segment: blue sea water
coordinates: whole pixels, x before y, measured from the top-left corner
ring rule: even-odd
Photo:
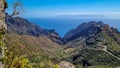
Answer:
[[[109,25],[116,28],[120,31],[120,20],[118,19],[99,19],[101,20],[97,19],[60,19],[46,18],[28,18],[28,20],[34,23],[39,25],[41,27],[47,29],[55,29],[61,37],[64,37],[65,33],[66,33],[70,30],[75,28],[82,23],[86,22],[86,23],[90,21],[94,21],[92,20],[97,21],[102,21],[106,24],[110,24]]]

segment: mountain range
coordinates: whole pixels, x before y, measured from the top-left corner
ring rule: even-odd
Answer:
[[[20,17],[8,17],[7,16],[6,21],[8,27],[8,31],[6,35],[6,39],[7,38],[5,42],[7,44],[6,46],[10,51],[15,52],[16,55],[19,56],[24,56],[28,58],[29,58],[30,62],[35,63],[33,64],[38,63],[43,59],[47,59],[45,58],[46,56],[48,60],[51,56],[54,61],[58,61],[58,63],[62,61],[67,61],[73,64],[79,68],[81,68],[78,66],[83,66],[84,62],[86,62],[85,65],[88,66],[106,65],[109,66],[120,66],[120,32],[115,28],[111,27],[107,24],[105,24],[101,21],[95,22],[97,21],[90,21],[87,23],[83,23],[74,29],[72,29],[65,34],[64,38],[61,38],[57,32],[53,29],[51,30],[42,28],[39,26],[27,20]]]

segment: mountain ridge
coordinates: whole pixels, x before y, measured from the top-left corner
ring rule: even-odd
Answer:
[[[85,33],[86,32],[82,32],[85,30],[88,31],[89,29],[89,28],[96,29],[104,25],[102,21],[94,22],[96,21],[91,21],[88,23],[84,23],[80,25],[74,29],[71,30],[67,33],[66,34],[64,37],[65,39],[69,39],[73,36],[77,34]],[[87,28],[88,30],[86,30]],[[92,27],[93,27],[94,28],[92,28]],[[94,31],[94,30],[93,29],[93,31]],[[83,34],[83,35],[84,35],[85,34]]]
[[[20,35],[29,35],[38,37],[39,36],[46,36],[54,42],[58,43],[59,44],[63,44],[62,39],[57,32],[53,29],[52,30],[44,29],[37,25],[23,18],[19,17],[6,17],[6,20],[8,29],[8,33],[14,33]]]

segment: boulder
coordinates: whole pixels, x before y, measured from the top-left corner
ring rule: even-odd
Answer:
[[[75,67],[72,63],[65,61],[63,61],[59,63],[59,67],[62,68],[75,68]]]

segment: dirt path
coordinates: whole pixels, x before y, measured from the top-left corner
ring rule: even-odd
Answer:
[[[119,57],[115,55],[109,51],[107,50],[107,46],[103,45],[100,45],[104,48],[102,50],[106,52],[112,56],[118,59],[119,61],[120,59],[120,57]]]

